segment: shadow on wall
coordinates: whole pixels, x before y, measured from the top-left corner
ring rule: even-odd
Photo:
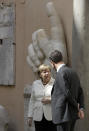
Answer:
[[[8,126],[8,127],[7,131],[17,131],[16,125],[14,123],[10,122]]]

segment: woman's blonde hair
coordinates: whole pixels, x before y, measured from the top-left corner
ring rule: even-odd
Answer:
[[[51,72],[51,67],[48,65],[43,64],[39,66],[38,70],[38,74],[39,74],[43,71],[47,69],[49,69]]]

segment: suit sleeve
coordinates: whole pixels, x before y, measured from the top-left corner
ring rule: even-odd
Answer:
[[[78,105],[77,101],[73,98],[73,96],[70,91],[70,81],[67,75],[65,74],[63,74],[63,78],[64,88],[64,94],[67,99],[71,105],[78,109]]]
[[[79,106],[80,110],[82,108],[84,108],[84,96],[83,89],[81,87],[79,88],[78,99]]]

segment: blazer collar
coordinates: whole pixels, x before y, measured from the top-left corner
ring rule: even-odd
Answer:
[[[53,84],[55,80],[51,77],[50,81],[45,85],[45,86],[52,85],[53,85]],[[41,78],[40,81],[43,88],[44,86],[42,82]]]

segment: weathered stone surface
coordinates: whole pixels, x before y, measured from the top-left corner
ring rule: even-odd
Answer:
[[[15,83],[15,44],[14,46],[15,40],[15,6],[13,4],[9,5],[4,5],[4,4],[2,5],[1,3],[0,8],[0,85],[14,85]]]
[[[14,5],[10,4],[12,5],[0,4],[0,39],[8,38],[12,38],[13,36],[13,32],[12,34],[13,30],[13,25],[15,21],[14,20],[16,19],[14,18],[15,16],[14,12],[15,14]]]
[[[80,77],[81,83],[82,86],[84,90],[85,100],[85,119],[83,120],[78,121],[77,125],[76,126],[76,131],[89,131],[89,1],[87,0],[74,0],[73,7],[74,5],[73,12],[73,18],[74,16],[73,25],[73,44],[72,53],[73,51],[72,56],[72,66],[77,72]]]

